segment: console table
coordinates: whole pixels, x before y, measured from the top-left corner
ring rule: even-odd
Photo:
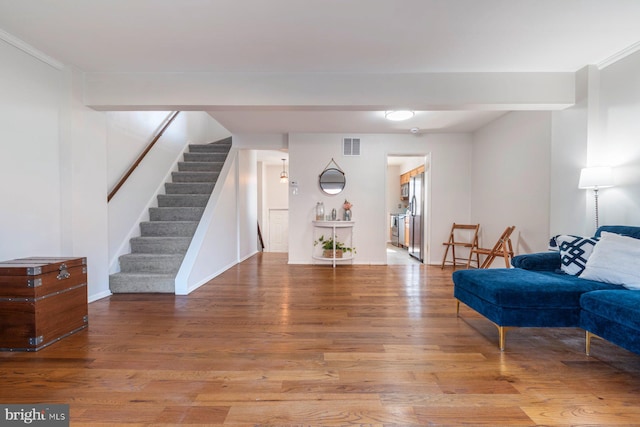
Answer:
[[[334,269],[338,261],[353,261],[354,256],[353,252],[343,252],[342,257],[336,257],[335,244],[336,241],[341,241],[348,247],[353,247],[353,229],[355,222],[353,221],[313,221],[314,231],[313,235],[314,243],[317,239],[317,235],[322,233],[323,229],[325,232],[330,231],[334,243],[334,247],[331,252],[332,256],[326,257],[321,248],[319,253],[314,246],[313,260],[330,261]]]

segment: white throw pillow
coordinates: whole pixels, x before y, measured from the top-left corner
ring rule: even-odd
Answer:
[[[572,275],[579,275],[583,271],[592,252],[599,238],[587,237],[583,237],[571,235],[559,235],[554,237],[554,240],[560,253],[561,261],[561,269],[564,273]]]
[[[612,284],[622,285],[627,288],[632,289],[640,289],[640,239],[629,237],[607,232],[602,232],[601,237],[588,260],[585,268],[580,277],[586,279],[599,281]]]

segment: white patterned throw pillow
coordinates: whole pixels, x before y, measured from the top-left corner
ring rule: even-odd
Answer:
[[[561,270],[567,274],[574,275],[580,275],[584,269],[591,254],[595,246],[599,239],[591,237],[584,237],[569,235],[560,235],[555,237],[561,258]]]

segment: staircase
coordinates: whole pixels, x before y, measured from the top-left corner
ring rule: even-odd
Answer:
[[[120,272],[109,276],[110,289],[112,293],[175,293],[175,278],[180,267],[231,146],[231,137],[214,143],[201,145],[189,145],[189,152],[184,153],[184,161],[178,163],[178,172],[172,172],[172,182],[165,183],[165,194],[158,196],[158,207],[149,208],[150,221],[140,223],[141,236],[130,239],[131,253],[119,257]]]

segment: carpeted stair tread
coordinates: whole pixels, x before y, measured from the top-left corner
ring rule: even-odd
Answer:
[[[223,140],[208,144],[195,144],[197,145],[191,144],[189,146],[189,152],[193,153],[196,152],[228,152],[232,145],[231,137],[230,137]]]
[[[205,207],[153,207],[149,209],[150,221],[199,221],[204,211]]]
[[[195,171],[198,172],[220,172],[222,168],[223,164],[222,162],[178,162],[178,171],[185,172]]]
[[[171,173],[172,177],[172,181],[175,183],[180,182],[216,182],[219,176],[220,172],[187,171],[175,171]]]
[[[157,195],[158,207],[205,207],[210,196],[210,194],[166,194],[162,195]]]
[[[152,254],[184,254],[188,249],[192,237],[168,237],[162,236],[154,237],[144,236],[132,238],[130,242],[133,254],[137,253]]]
[[[205,194],[210,195],[213,190],[215,183],[211,182],[212,183],[204,182],[206,183],[196,182],[185,182],[183,183],[165,183],[165,190],[166,194]]]
[[[109,283],[111,292],[116,293],[175,293],[175,274],[154,274],[132,273],[116,273],[109,276]]]
[[[149,222],[140,222],[141,234],[143,236],[162,236],[185,237],[192,237],[196,230],[197,229],[198,221],[149,221]]]
[[[219,162],[223,163],[225,160],[228,152],[199,152],[191,153],[184,153],[183,158],[185,162]]]
[[[180,267],[184,254],[126,254],[119,257],[121,272],[126,273],[142,273],[165,274],[173,274],[177,273]]]

